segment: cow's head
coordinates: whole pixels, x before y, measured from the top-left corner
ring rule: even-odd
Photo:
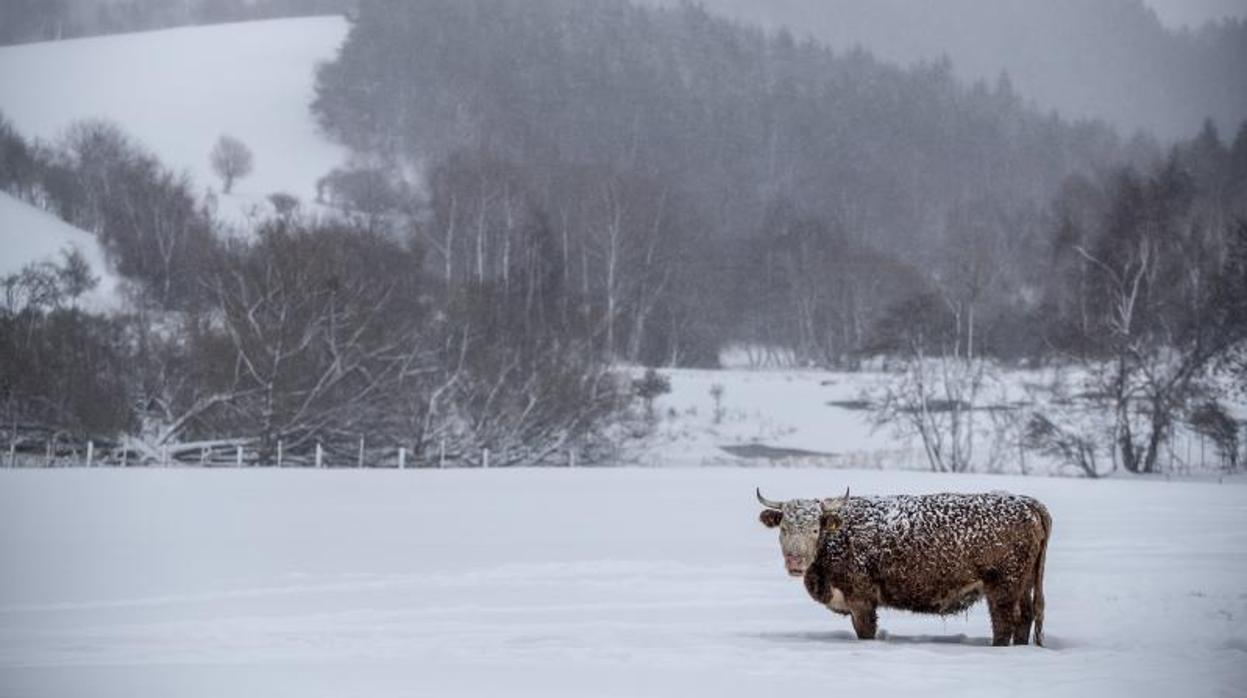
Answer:
[[[843,523],[839,514],[842,506],[849,500],[848,490],[843,499],[796,499],[783,502],[776,502],[765,499],[758,490],[757,499],[765,508],[760,515],[760,520],[767,528],[780,528],[780,543],[787,571],[791,576],[798,577],[804,574],[816,557],[820,535],[825,531],[835,533]]]

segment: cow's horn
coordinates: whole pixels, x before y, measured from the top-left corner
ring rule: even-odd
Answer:
[[[762,505],[770,509],[778,510],[782,510],[783,506],[782,502],[775,502],[765,499],[760,491],[760,487],[757,490],[757,499]]]

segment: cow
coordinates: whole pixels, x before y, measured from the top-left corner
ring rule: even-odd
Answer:
[[[838,614],[850,616],[858,639],[874,639],[877,632],[877,607],[894,608],[919,613],[945,615],[961,613],[985,597],[989,604],[993,646],[1028,644],[1033,622],[1035,645],[1043,645],[1044,596],[1043,582],[1046,553],[1053,523],[1047,509],[1033,498],[1006,493],[871,497],[852,497],[848,491],[842,498],[769,501],[757,490],[757,498],[764,508],[759,518],[767,528],[780,528],[780,544],[788,574],[802,578],[811,598]]]

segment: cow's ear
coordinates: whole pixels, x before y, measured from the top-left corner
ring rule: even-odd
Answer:
[[[774,528],[779,526],[783,517],[783,512],[771,509],[766,509],[761,512],[759,519],[763,525],[769,528]]]
[[[825,512],[821,518],[821,525],[824,530],[832,534],[837,531],[843,526],[843,521],[837,512]]]

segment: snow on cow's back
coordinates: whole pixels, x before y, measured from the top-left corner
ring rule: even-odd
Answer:
[[[882,539],[891,540],[923,535],[968,543],[990,537],[993,532],[1028,523],[1043,526],[1038,509],[1043,506],[1032,498],[1001,491],[987,493],[969,494],[946,493],[927,495],[901,495],[851,498],[846,506],[844,516],[847,527],[862,526],[874,529]]]

